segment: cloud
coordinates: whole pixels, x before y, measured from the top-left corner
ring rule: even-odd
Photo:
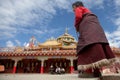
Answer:
[[[117,30],[111,33],[109,32],[106,32],[106,35],[108,40],[110,44],[110,46],[115,47],[120,47],[120,30]]]
[[[26,30],[26,32],[29,28],[33,29],[36,28],[40,30],[42,30],[46,29],[45,27],[53,17],[56,13],[56,8],[62,9],[66,9],[66,10],[71,8],[70,6],[69,8],[70,2],[66,0],[37,0],[38,1],[34,0],[18,0],[20,1],[16,0],[2,0],[0,4],[0,30],[1,34],[0,35],[1,39],[5,38],[5,37],[7,38],[14,37],[16,33],[20,32],[24,32],[21,30]],[[37,24],[39,26],[34,26]]]
[[[119,10],[120,4],[119,5],[120,1],[120,0],[114,0],[113,3],[114,7],[115,5],[114,17],[111,17],[114,19],[112,20],[113,22],[116,26],[117,27],[116,30],[110,33],[111,32],[106,32],[106,34],[110,43],[110,45],[116,47],[120,47],[120,8]]]
[[[9,41],[6,42],[6,47],[14,47],[14,46],[13,42],[9,40]]]
[[[115,19],[114,23],[119,27],[120,27],[120,15],[119,17]]]
[[[92,0],[80,0],[82,1],[86,4],[84,5],[87,6],[89,8],[95,8],[93,9],[98,8],[98,9],[101,8],[99,9],[104,8],[103,3],[104,5],[104,0],[94,0],[96,1]]]
[[[120,0],[114,0],[114,3],[115,1],[116,6],[120,6]]]
[[[28,47],[29,45],[30,44],[25,42],[23,45],[24,47]]]
[[[0,0],[0,40],[11,38],[13,38],[17,35],[22,33],[25,34],[33,34],[38,35],[43,34],[47,34],[51,36],[52,35],[58,31],[59,33],[60,29],[61,28],[57,29],[52,29],[48,30],[47,26],[54,16],[57,15],[57,10],[65,10],[69,12],[71,12],[72,11],[71,6],[72,3],[79,0]],[[89,8],[99,9],[104,8],[103,3],[104,5],[104,0],[95,0],[97,1],[91,0],[80,0],[84,2],[85,6],[87,6]],[[14,45],[12,41],[7,41],[6,44],[7,48],[9,46],[14,46]],[[14,43],[17,43],[17,45],[22,45],[22,43],[18,40],[13,40],[15,41]],[[116,19],[116,23],[114,24],[119,25],[120,21]],[[23,45],[27,45],[27,42],[26,44]],[[119,5],[118,3],[117,5]],[[62,27],[61,29],[63,29]]]
[[[36,0],[38,1],[34,0],[1,0],[0,5],[0,37],[1,37],[0,39],[3,39],[15,37],[15,35],[16,35],[21,32],[25,33],[29,32],[29,29],[37,29],[33,31],[40,30],[40,34],[41,34],[43,30],[44,32],[46,29],[46,27],[50,21],[54,16],[55,14],[56,16],[57,9],[64,9],[68,11],[72,10],[71,7],[71,3],[74,1],[72,0],[67,1],[69,0]],[[93,2],[93,0],[88,0],[86,3],[86,0],[83,0],[87,6],[92,7],[97,6],[103,4],[103,0],[97,0]],[[35,25],[37,24],[38,26]],[[34,33],[36,32],[32,32]]]
[[[21,42],[19,40],[15,40],[15,41],[19,47],[21,44]]]

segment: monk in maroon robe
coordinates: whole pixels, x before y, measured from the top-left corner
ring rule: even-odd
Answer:
[[[76,2],[72,4],[74,5],[72,5],[75,16],[75,27],[76,31],[81,35],[78,38],[77,50],[78,62],[78,70],[84,72],[82,73],[86,73],[94,76],[95,77],[100,77],[101,75],[101,74],[99,69],[103,66],[110,64],[110,63],[115,61],[115,56],[112,51],[109,45],[108,41],[102,28],[98,20],[97,16],[90,11],[90,10],[85,7],[84,6],[82,2],[78,1]],[[80,77],[82,77],[81,75]]]

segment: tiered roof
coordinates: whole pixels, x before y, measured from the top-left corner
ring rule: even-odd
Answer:
[[[51,38],[49,39],[43,43],[39,43],[38,45],[31,48],[32,47],[23,47],[7,48],[1,48],[0,51],[0,56],[76,56],[76,47],[77,43],[74,37],[69,34],[68,33],[68,29],[66,29],[65,33],[56,39],[55,38]],[[119,48],[111,47],[112,51],[116,54],[120,54],[120,50]],[[35,37],[32,37],[32,39],[35,39],[30,41],[33,41],[34,44],[35,41],[34,40],[36,40]]]
[[[6,57],[5,56],[9,57],[16,56],[76,56],[76,51],[74,50],[56,50],[52,51],[30,51],[16,52],[0,52],[0,56],[2,57],[2,56]]]

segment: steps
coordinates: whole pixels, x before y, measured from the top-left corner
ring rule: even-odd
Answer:
[[[120,74],[118,75],[109,75],[101,77],[101,79],[99,80],[120,80]]]

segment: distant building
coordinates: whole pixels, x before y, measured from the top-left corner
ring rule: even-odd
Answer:
[[[49,73],[51,64],[54,68],[59,67],[63,68],[65,69],[65,73],[72,73],[76,71],[77,71],[77,65],[76,48],[77,42],[74,37],[69,34],[68,35],[68,30],[66,29],[65,33],[57,38],[58,39],[52,38],[49,39],[43,43],[39,43],[35,38],[33,35],[31,39],[30,38],[29,44],[25,47],[6,48],[1,48],[0,51],[0,64],[5,66],[5,71],[2,73]],[[115,53],[117,57],[120,57],[120,49],[114,48],[112,48],[113,52]]]

